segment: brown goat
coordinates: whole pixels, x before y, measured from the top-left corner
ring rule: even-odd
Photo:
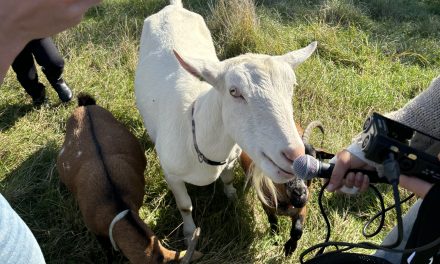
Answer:
[[[79,107],[75,109],[67,124],[65,140],[57,160],[57,167],[61,180],[74,195],[77,201],[85,223],[89,230],[97,236],[100,242],[109,253],[110,239],[115,249],[119,248],[131,263],[164,263],[181,260],[184,254],[169,250],[162,246],[159,240],[137,214],[143,202],[145,180],[144,173],[146,161],[143,149],[137,139],[126,127],[116,120],[110,112],[99,106],[95,105],[95,100],[89,96],[83,95],[78,97]],[[195,251],[192,260],[199,258],[202,254]],[[111,254],[107,254],[108,261],[111,261]]]
[[[304,182],[300,178],[295,178],[284,184],[279,184],[273,183],[277,193],[277,199],[276,203],[267,188],[263,188],[263,194],[271,204],[267,204],[262,201],[262,205],[265,212],[267,214],[271,229],[274,233],[278,231],[278,220],[277,215],[282,215],[290,217],[292,221],[292,225],[290,233],[290,239],[284,244],[285,255],[287,256],[293,253],[297,246],[298,241],[301,237],[303,232],[303,225],[306,217],[307,209],[305,205],[307,203],[309,196],[309,188],[311,181]],[[323,125],[318,121],[313,121],[303,130],[300,125],[296,124],[297,129],[303,140],[306,154],[311,155],[319,159],[327,159],[332,155],[320,149],[315,149],[309,143],[309,138],[313,129],[318,128],[324,133]],[[242,152],[240,158],[240,163],[247,176],[253,169],[253,160],[244,152]]]

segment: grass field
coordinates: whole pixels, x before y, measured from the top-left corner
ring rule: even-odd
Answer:
[[[322,121],[326,129],[324,145],[328,150],[335,152],[350,143],[350,139],[359,131],[366,116],[373,111],[384,113],[397,109],[428,86],[431,80],[440,73],[440,4],[438,0],[257,0],[255,6],[236,7],[240,1],[221,1],[183,0],[185,7],[203,15],[212,31],[219,57],[223,59],[245,52],[264,53],[278,55],[306,45],[316,39],[319,43],[317,52],[296,70],[299,85],[294,92],[294,118],[304,126],[313,119]],[[70,193],[60,183],[55,166],[56,157],[63,140],[66,121],[77,103],[61,104],[53,90],[48,88],[49,103],[38,109],[32,107],[31,101],[10,71],[0,89],[0,191],[30,227],[39,242],[48,263],[104,263],[104,255],[94,236],[85,227],[77,206]],[[81,24],[54,37],[66,61],[65,78],[76,94],[86,92],[96,97],[98,104],[108,109],[138,137],[145,148],[148,164],[146,172],[145,203],[141,210],[142,217],[166,245],[174,249],[183,249],[181,218],[172,195],[168,190],[153,147],[147,136],[134,101],[134,74],[137,63],[137,51],[144,18],[165,6],[167,2],[162,0],[105,0],[100,6],[90,10]],[[193,216],[203,232],[197,248],[206,255],[199,263],[298,263],[298,255],[308,247],[322,241],[325,236],[324,223],[319,213],[317,197],[321,182],[313,182],[308,218],[299,247],[293,256],[285,258],[282,246],[287,239],[290,227],[289,219],[281,219],[280,233],[271,236],[266,218],[254,191],[243,191],[244,175],[237,166],[235,184],[238,188],[238,200],[234,203],[228,202],[219,182],[203,187],[189,187],[194,207]],[[356,197],[326,194],[325,204],[333,227],[332,239],[355,242],[366,240],[361,236],[362,225],[379,209],[374,196],[367,193]],[[387,217],[385,230],[371,241],[378,243],[395,222],[391,214]],[[393,203],[389,187],[381,186],[387,204]],[[49,87],[44,75],[40,74],[42,81]],[[318,134],[312,139],[316,144],[320,139]],[[126,263],[121,256],[115,263]]]

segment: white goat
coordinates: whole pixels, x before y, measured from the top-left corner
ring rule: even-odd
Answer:
[[[139,60],[135,80],[136,102],[149,135],[155,146],[169,187],[173,193],[184,222],[184,235],[188,239],[196,228],[192,216],[192,204],[184,183],[201,186],[210,184],[220,176],[224,183],[226,195],[230,198],[235,196],[236,191],[232,184],[233,178],[232,167],[241,150],[245,150],[259,167],[276,183],[286,182],[293,177],[291,166],[293,160],[298,156],[304,154],[304,146],[294,124],[292,103],[293,87],[297,82],[293,69],[308,58],[316,48],[317,43],[313,42],[305,48],[291,52],[281,56],[273,56],[257,54],[246,54],[219,62],[210,33],[202,17],[183,8],[180,0],[173,0],[172,4],[145,19],[141,39]]]

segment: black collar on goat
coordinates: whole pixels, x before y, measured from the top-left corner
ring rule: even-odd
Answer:
[[[220,162],[216,161],[213,161],[207,158],[206,157],[200,150],[197,144],[195,127],[194,112],[195,105],[196,101],[194,101],[193,105],[192,103],[191,116],[192,129],[193,143],[194,147],[198,156],[198,159],[200,163],[204,162],[212,166],[219,166],[224,165],[228,162],[226,161],[228,160]]]

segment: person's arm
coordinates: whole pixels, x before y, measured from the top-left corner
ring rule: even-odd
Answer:
[[[397,111],[387,114],[388,117],[418,130],[423,131],[435,137],[440,138],[440,76],[433,80],[429,88],[407,103],[404,107]],[[377,167],[370,161],[366,159],[358,141],[356,141],[346,149],[337,154],[335,165],[327,190],[332,191],[338,190],[342,186],[354,187],[358,190],[364,191],[368,186],[367,176],[359,173],[356,175],[352,173],[347,173],[348,169],[361,168],[365,169]],[[430,188],[430,184],[419,179],[415,179],[411,177],[402,176],[400,186],[413,192],[423,197]],[[420,142],[411,142],[417,144],[419,148],[427,148],[432,142]],[[347,174],[346,178],[343,178]]]
[[[432,188],[433,184],[427,182],[420,179],[416,177],[409,177],[404,175],[400,175],[399,180],[399,186],[408,190],[414,193],[418,196],[423,199],[428,192]]]
[[[437,76],[431,83],[429,87],[407,103],[406,105],[397,111],[386,114],[387,117],[415,129],[426,133],[437,138],[440,138],[440,76]],[[429,146],[430,142],[413,142],[410,144],[417,144],[422,146],[420,147],[425,147]]]
[[[1,84],[9,66],[17,55],[28,42],[34,39],[50,36],[62,31],[79,23],[86,11],[92,6],[98,4],[101,0],[4,0],[0,0],[0,16],[2,19],[0,26],[0,84]]]

